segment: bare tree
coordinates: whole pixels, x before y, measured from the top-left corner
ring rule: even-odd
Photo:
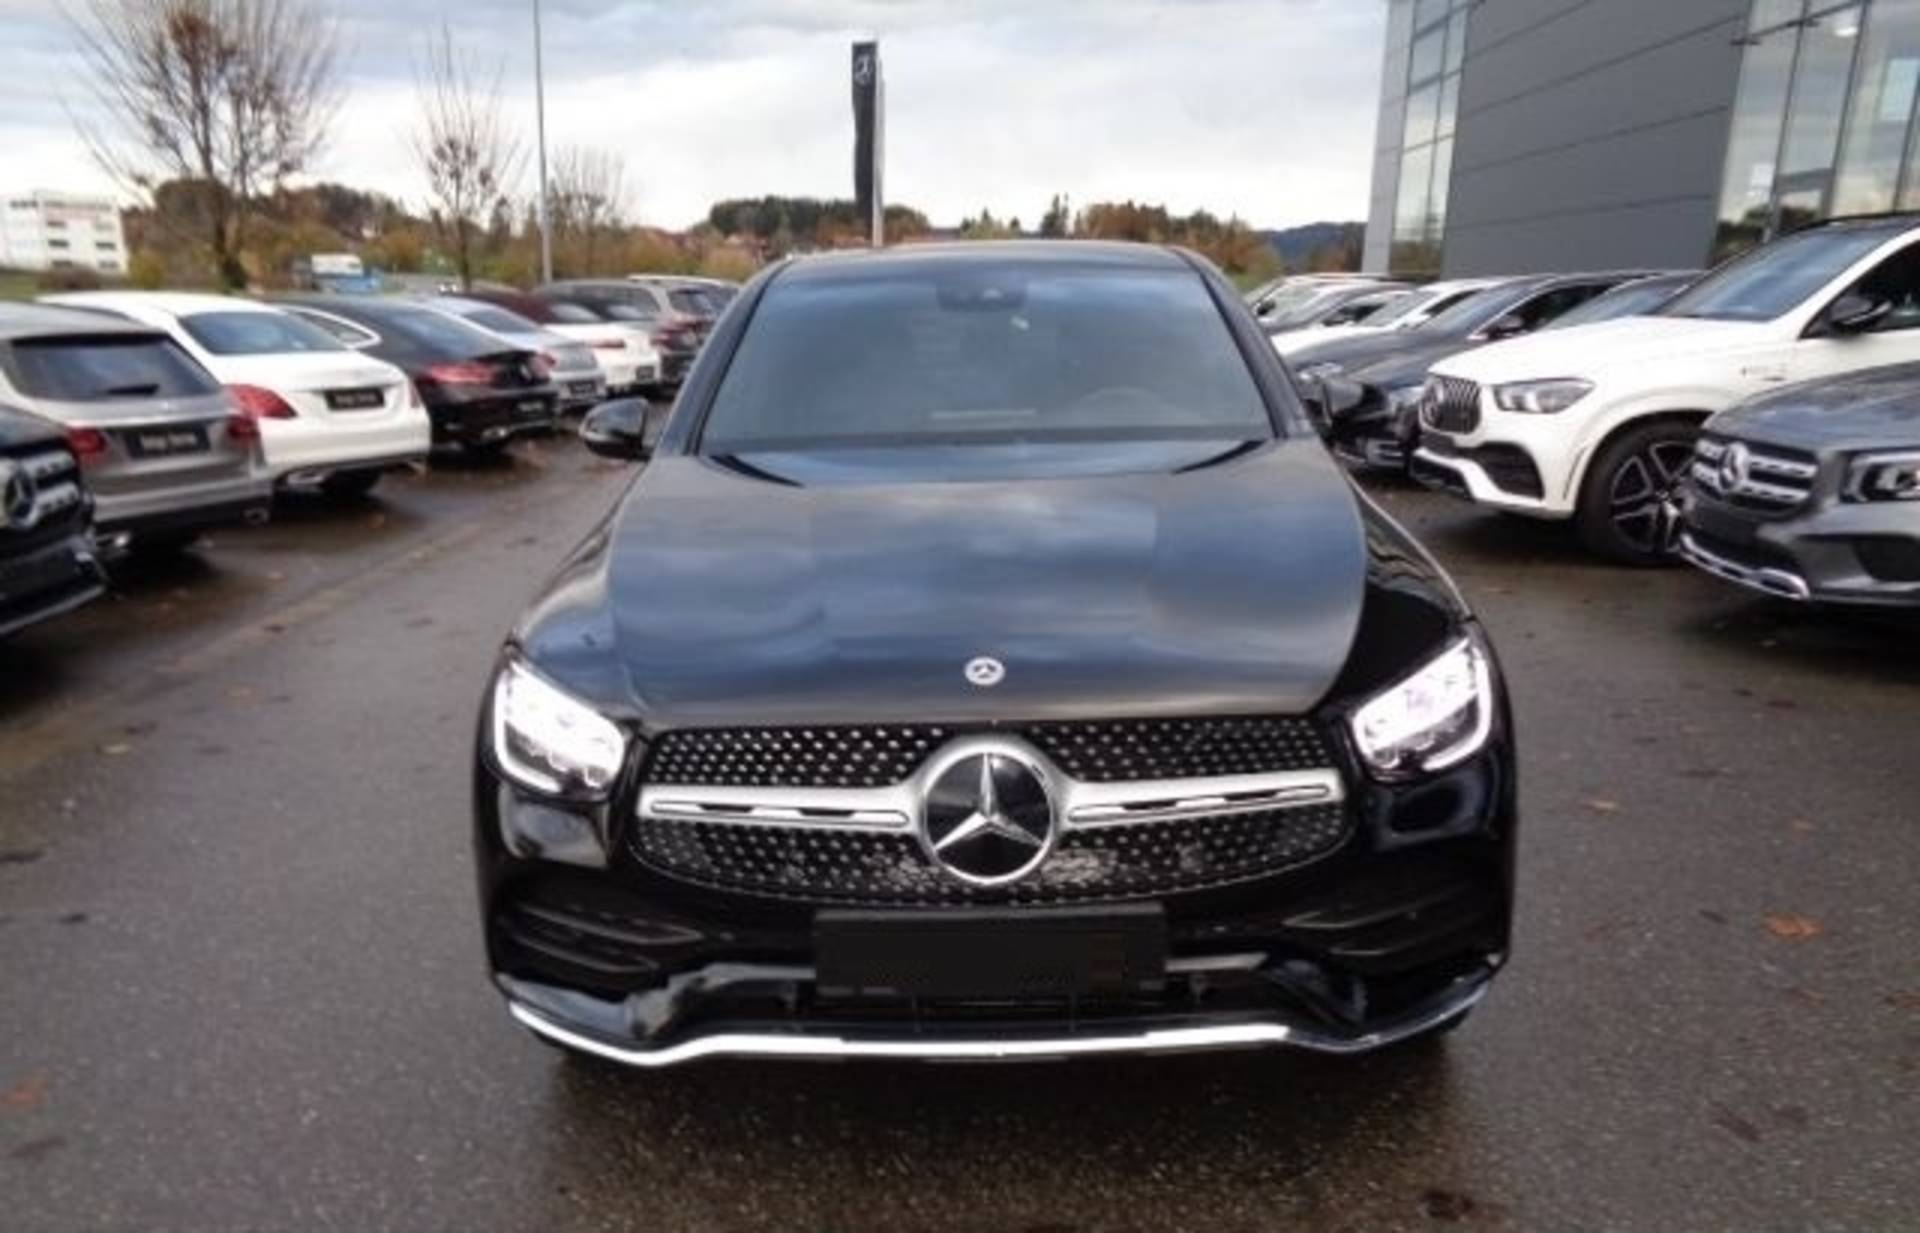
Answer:
[[[462,288],[471,285],[475,237],[483,232],[497,205],[508,197],[523,163],[524,149],[518,136],[504,120],[501,102],[501,65],[484,74],[455,44],[449,27],[443,24],[439,37],[431,42],[418,85],[420,116],[411,144],[428,184],[431,217],[444,242],[452,247]]]
[[[169,180],[191,185],[199,225],[224,285],[243,286],[247,276],[240,260],[248,215],[260,196],[312,165],[337,109],[338,28],[333,16],[300,0],[77,0],[68,13],[99,115],[77,122],[83,139],[100,165],[127,190],[148,203]]]
[[[563,242],[571,240],[580,259],[579,275],[597,273],[595,262],[597,244],[606,232],[623,224],[626,207],[625,160],[618,152],[581,146],[566,146],[556,152],[549,184],[549,202],[551,225]]]

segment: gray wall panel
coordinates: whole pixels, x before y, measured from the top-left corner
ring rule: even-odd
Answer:
[[[1706,259],[1740,57],[1736,45],[1747,0],[1488,0],[1471,11],[1448,206],[1443,270],[1449,275],[1618,266],[1694,266]],[[1369,256],[1385,251],[1374,235],[1385,199],[1381,177],[1393,179],[1398,165],[1377,166],[1370,209]]]

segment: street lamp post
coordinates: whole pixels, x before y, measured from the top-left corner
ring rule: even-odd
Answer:
[[[536,84],[537,152],[539,182],[538,220],[540,235],[541,263],[541,277],[543,283],[552,281],[552,263],[548,182],[544,114],[544,89],[540,0],[533,0],[534,41]]]

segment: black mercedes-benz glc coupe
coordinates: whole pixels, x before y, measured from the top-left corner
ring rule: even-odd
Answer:
[[[1460,1023],[1507,954],[1516,825],[1514,756],[1504,688],[1483,631],[1428,554],[1354,488],[1314,435],[1287,374],[1230,285],[1194,255],[1153,247],[1041,242],[918,247],[794,260],[761,274],[726,311],[663,427],[636,401],[605,404],[581,426],[591,449],[650,462],[514,627],[484,698],[474,773],[479,890],[492,975],[520,1023],[563,1049],[648,1067],[712,1056],[1024,1058],[1282,1044],[1344,1054],[1438,1033]]]

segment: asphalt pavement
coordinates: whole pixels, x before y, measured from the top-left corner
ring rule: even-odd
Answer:
[[[0,646],[0,1229],[1082,1230],[1902,1230],[1920,1226],[1920,624],[1826,617],[1743,595],[1688,571],[1625,572],[1585,560],[1557,529],[1480,514],[1440,496],[1387,486],[1380,501],[1422,535],[1483,612],[1509,673],[1521,733],[1524,827],[1516,959],[1470,1024],[1440,1047],[1354,1060],[1266,1053],[1012,1066],[712,1063],[650,1075],[570,1065],[514,1027],[484,977],[468,847],[467,777],[474,712],[500,638],[528,593],[617,497],[631,473],[557,440],[518,445],[510,461],[397,479],[364,505],[295,504],[268,527],[222,533],[197,557],[132,573],[116,597]]]

